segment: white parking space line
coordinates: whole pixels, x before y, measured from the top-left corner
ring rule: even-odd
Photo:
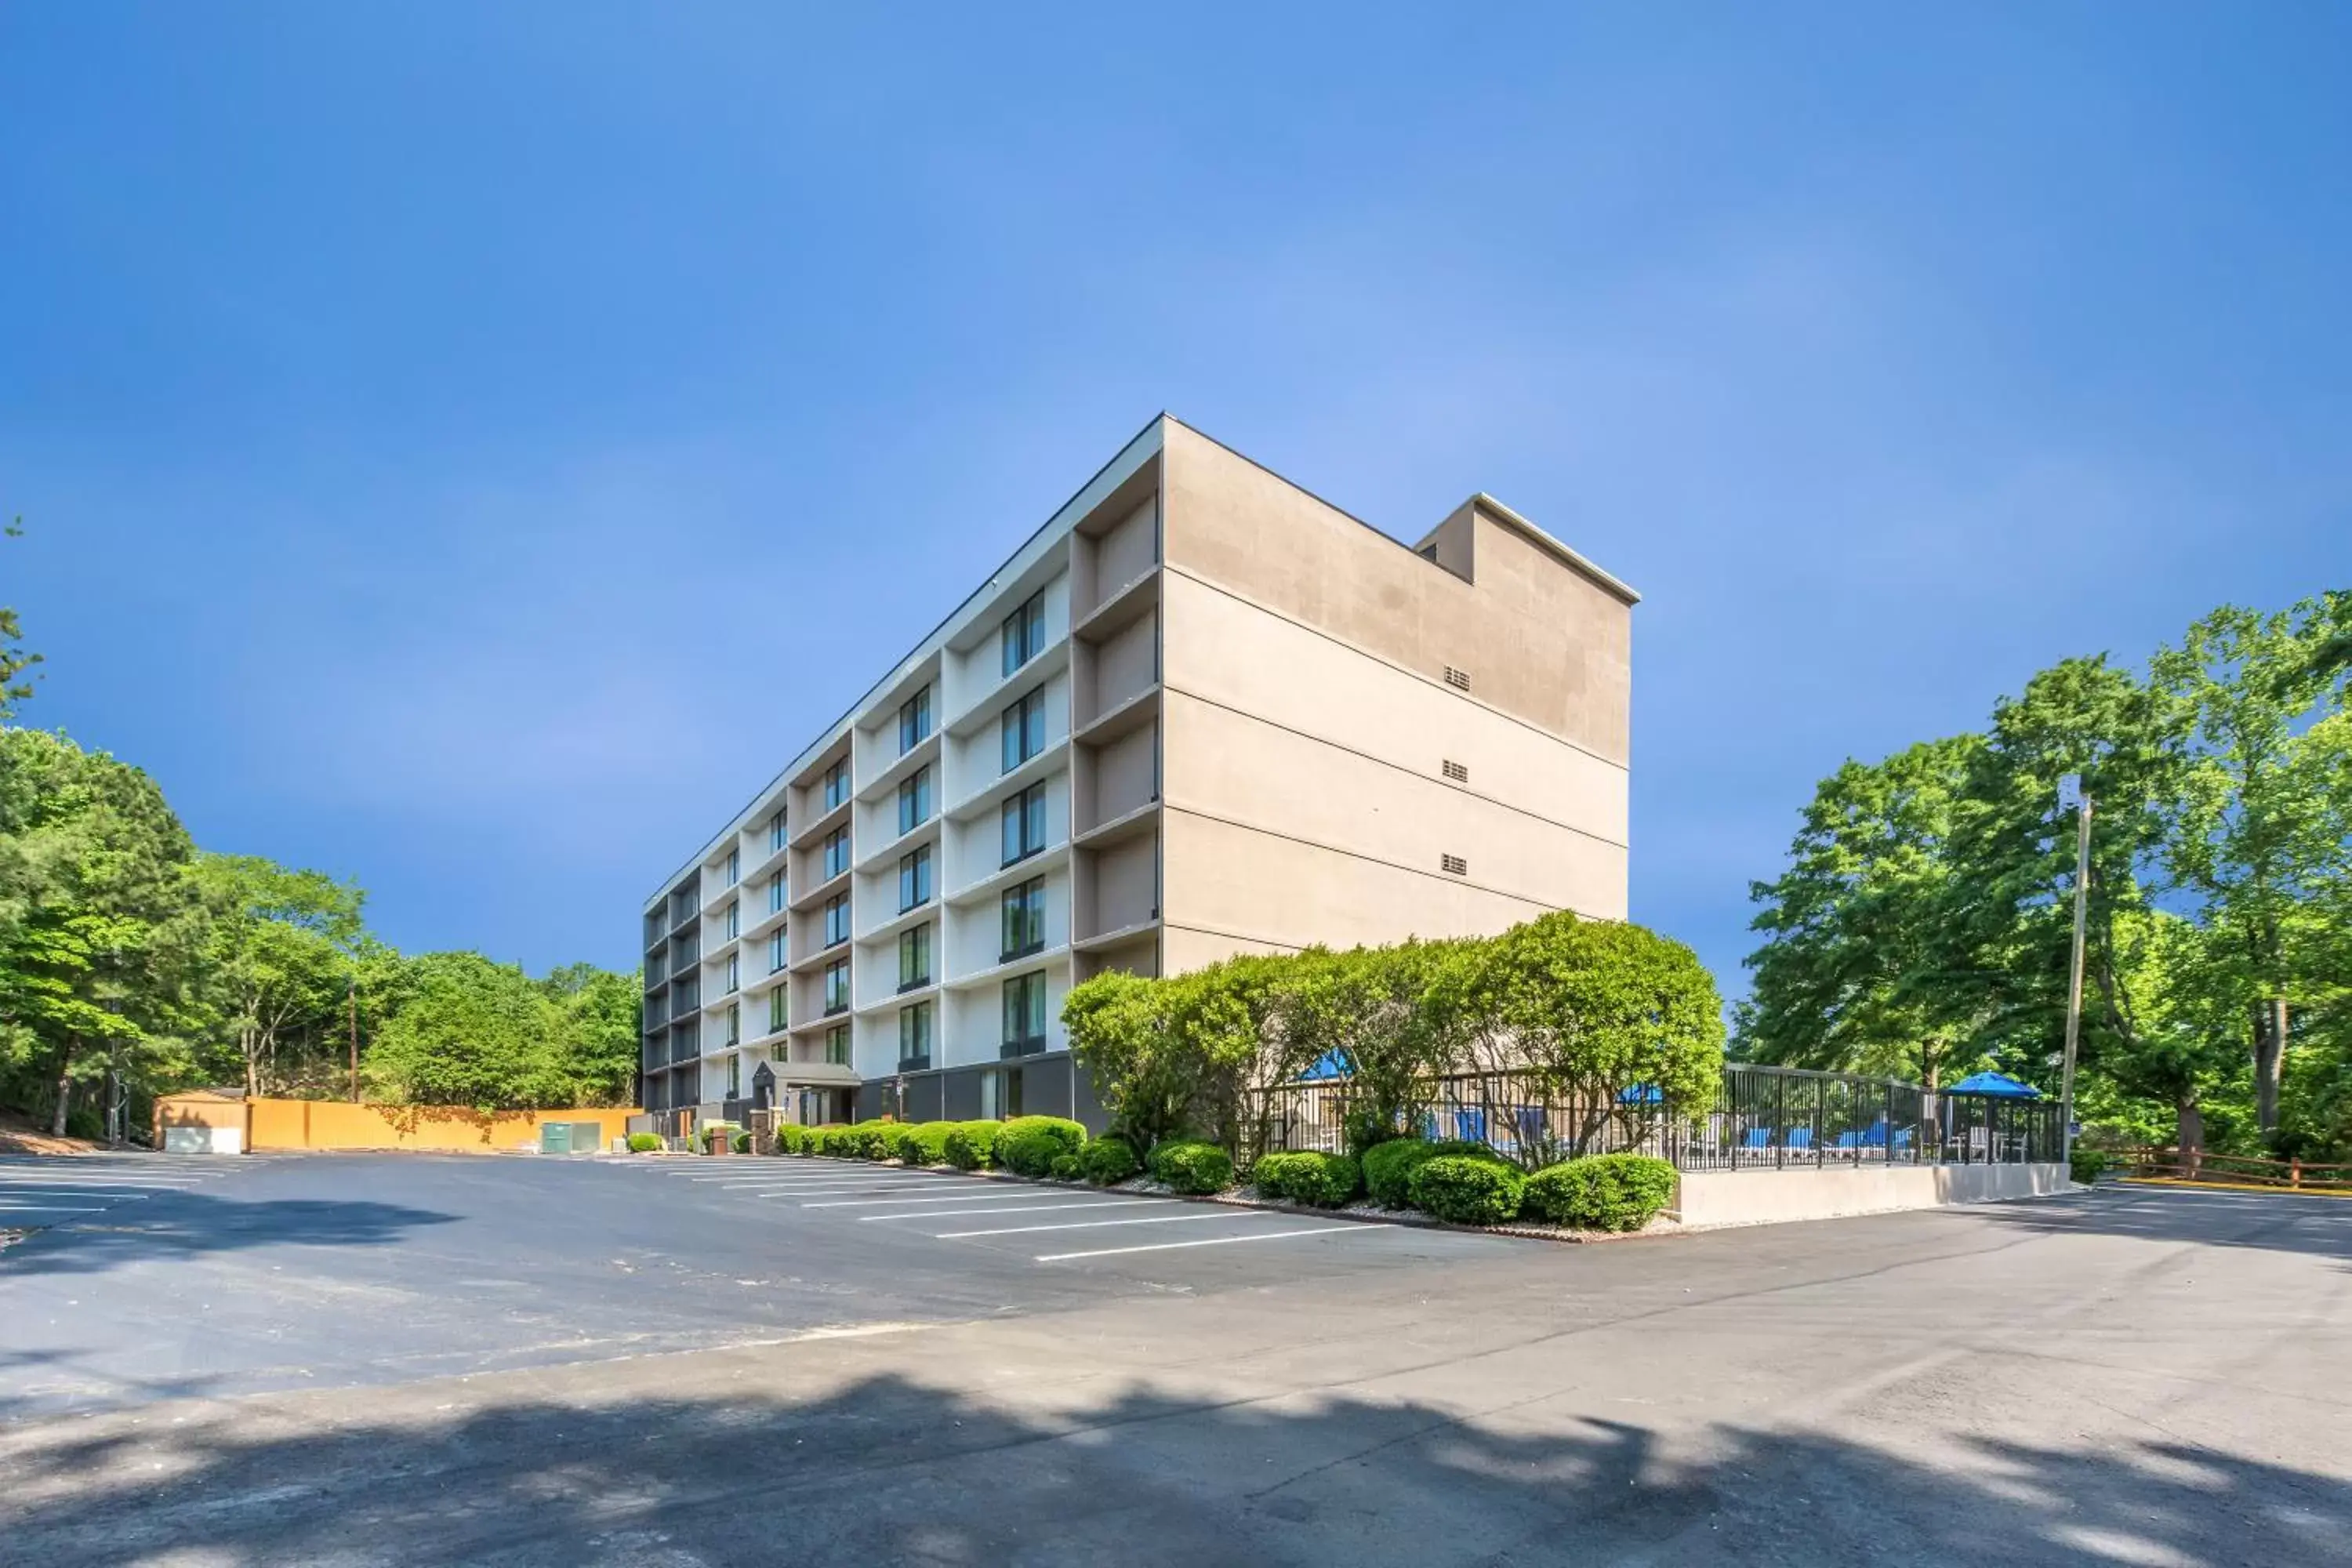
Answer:
[[[867,1184],[846,1184],[795,1189],[767,1189],[753,1194],[762,1197],[832,1196],[851,1194],[879,1194],[889,1193],[907,1194],[910,1190],[903,1186]]]
[[[873,1197],[851,1199],[832,1199],[798,1205],[802,1208],[816,1209],[849,1206],[873,1206],[887,1205],[945,1204],[996,1201],[1008,1194],[1000,1192],[965,1194],[961,1195],[922,1197]]]
[[[971,1216],[1066,1211],[1076,1209],[1100,1209],[1112,1206],[1134,1207],[1173,1203],[1174,1199],[1117,1199],[1097,1198],[1070,1203],[1020,1205],[1011,1207],[957,1211],[955,1216],[960,1219]],[[862,1224],[941,1216],[919,1211],[914,1213],[874,1215],[856,1216]]]
[[[1350,1223],[1342,1225],[1248,1235],[1133,1246],[1038,1256],[1033,1260],[1046,1263],[1129,1254],[1305,1237],[1370,1230],[1381,1227],[1370,1225]]]
[[[935,1239],[962,1239],[1053,1231],[1153,1224],[1232,1220],[1250,1218],[1282,1218],[1273,1212],[1235,1209],[1217,1212],[1152,1215],[1133,1218],[1085,1220],[935,1234]]]
[[[60,1197],[95,1195],[89,1189],[70,1189],[0,1186],[0,1201],[31,1197]],[[114,1201],[143,1201],[154,1194],[147,1193],[110,1193],[103,1194]]]
[[[40,1205],[0,1204],[0,1213],[39,1213],[43,1214],[99,1213],[105,1212],[110,1205],[76,1206]]]

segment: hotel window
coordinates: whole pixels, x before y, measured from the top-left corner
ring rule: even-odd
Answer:
[[[786,819],[784,811],[780,810],[773,814],[769,824],[768,845],[771,852],[783,848],[786,839]]]
[[[727,1057],[727,1099],[739,1098],[740,1093],[740,1053]],[[729,1043],[733,1044],[731,1037]]]
[[[898,906],[901,912],[916,908],[929,901],[932,895],[932,847],[926,843],[900,858],[898,876]]]
[[[1003,892],[1001,898],[1001,961],[1010,961],[1039,952],[1045,944],[1045,879],[1037,877]]]
[[[1004,802],[1001,813],[1002,846],[1001,864],[1009,865],[1043,850],[1045,846],[1045,789],[1040,783]]]
[[[932,1026],[932,1003],[923,1002],[901,1008],[898,1015],[899,1029],[899,1071],[927,1069],[930,1064]]]
[[[772,933],[769,939],[768,951],[769,973],[773,973],[784,968],[787,962],[787,928],[781,928]]]
[[[929,736],[932,724],[930,689],[928,686],[900,706],[898,712],[898,750],[902,756]]]
[[[898,830],[900,835],[908,833],[929,819],[933,810],[932,789],[932,769],[927,765],[899,784],[898,798]]]
[[[1003,992],[1003,1055],[1007,1058],[1038,1053],[1045,1049],[1046,1025],[1046,974],[1040,972],[1006,981]]]
[[[1042,686],[1003,710],[1002,716],[1002,772],[1010,772],[1045,750],[1045,690]]]
[[[1016,1067],[987,1070],[981,1074],[981,1115],[982,1120],[997,1120],[1021,1116],[1024,1112],[1024,1070]]]
[[[786,901],[786,880],[784,872],[781,868],[771,875],[768,884],[768,912],[772,913],[783,910]]]
[[[824,1040],[825,1061],[831,1065],[847,1067],[850,1061],[850,1029],[847,1025],[832,1026],[825,1032]]]
[[[846,826],[835,829],[826,837],[824,846],[823,858],[824,879],[829,879],[844,873],[849,868],[851,834]]]
[[[850,1005],[850,964],[848,959],[844,958],[828,964],[824,973],[824,991],[823,1012],[827,1016],[847,1011]]]
[[[740,935],[740,900],[731,900],[725,912],[724,921],[725,936],[730,941]]]
[[[848,763],[845,760],[835,763],[824,775],[823,795],[825,810],[829,811],[840,805],[848,799],[850,792]]]
[[[902,992],[928,984],[931,979],[931,927],[927,923],[900,933],[898,948],[898,989]]]
[[[787,987],[780,984],[769,994],[768,1033],[772,1034],[784,1030],[787,1026]]]
[[[741,1019],[740,1004],[730,1004],[727,1015],[727,1032],[724,1044],[730,1047],[739,1044],[740,1039]],[[736,1092],[732,1086],[732,1074],[730,1070],[730,1094]]]
[[[1041,592],[1033,596],[1004,620],[1002,632],[1003,674],[1009,677],[1042,651],[1045,642],[1045,622],[1043,595]]]
[[[730,849],[726,863],[726,885],[732,886],[738,881],[740,874],[740,849]]]
[[[740,989],[740,955],[730,952],[726,960],[726,994],[732,994]]]
[[[851,905],[849,895],[836,894],[825,903],[824,913],[824,946],[830,947],[846,942],[850,938]]]

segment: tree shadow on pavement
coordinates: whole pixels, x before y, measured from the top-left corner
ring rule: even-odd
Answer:
[[[2267,1249],[2352,1261],[2352,1199],[2313,1194],[2189,1191],[2168,1187],[2103,1183],[2091,1191],[2030,1202],[1972,1206],[1964,1212],[2002,1226],[2040,1232],[2123,1236],[2167,1243]]]
[[[14,1560],[53,1565],[168,1561],[264,1564],[323,1563],[1095,1564],[1129,1560],[1190,1564],[1738,1563],[2321,1564],[2351,1562],[2352,1488],[2341,1478],[2164,1440],[2056,1451],[1985,1439],[1948,1439],[1932,1467],[1906,1430],[1782,1433],[1704,1426],[1673,1442],[1637,1424],[1543,1417],[1533,1408],[1476,1419],[1425,1405],[1296,1395],[1272,1401],[1205,1403],[1139,1389],[1081,1404],[1059,1388],[1050,1410],[960,1397],[884,1374],[801,1402],[776,1395],[501,1404],[454,1413],[415,1397],[362,1420],[284,1422],[276,1405],[214,1405],[172,1424],[97,1421],[0,1435],[0,1535]]]
[[[93,1273],[147,1259],[173,1258],[278,1245],[336,1247],[378,1245],[392,1242],[417,1227],[450,1222],[457,1215],[372,1201],[299,1199],[240,1200],[184,1192],[135,1205],[124,1205],[92,1219],[38,1231],[0,1254],[0,1289],[15,1278]]]

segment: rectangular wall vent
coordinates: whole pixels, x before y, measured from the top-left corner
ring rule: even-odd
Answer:
[[[1447,684],[1464,691],[1470,691],[1472,681],[1468,672],[1450,666],[1444,667],[1444,679]]]
[[[1468,783],[1469,773],[1466,764],[1449,759],[1442,761],[1443,775],[1447,779],[1456,783],[1465,784]]]
[[[1455,875],[1466,875],[1467,867],[1466,858],[1450,854],[1441,854],[1441,867],[1445,873]]]

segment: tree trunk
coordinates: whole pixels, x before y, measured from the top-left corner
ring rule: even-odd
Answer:
[[[2281,996],[2265,1000],[2260,1006],[2255,1026],[2253,1060],[2258,1128],[2267,1134],[2276,1129],[2288,1025],[2288,1002]]]
[[[2202,1153],[2202,1126],[2201,1110],[2194,1096],[2182,1098],[2177,1104],[2179,1122],[2178,1142],[2186,1174],[2192,1178],[2198,1173]]]
[[[58,1073],[56,1099],[51,1129],[51,1135],[61,1138],[66,1135],[71,1092],[71,1070],[79,1043],[78,1035],[68,1033],[60,1051]]]

